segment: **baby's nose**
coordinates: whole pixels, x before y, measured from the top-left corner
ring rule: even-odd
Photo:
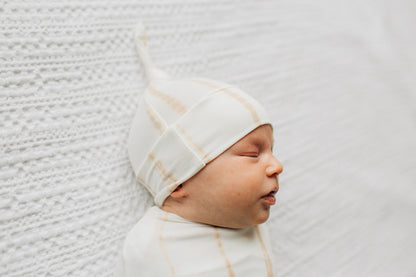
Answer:
[[[272,156],[270,163],[266,170],[266,174],[269,176],[271,176],[275,174],[278,175],[283,171],[283,166],[282,164],[276,157]]]

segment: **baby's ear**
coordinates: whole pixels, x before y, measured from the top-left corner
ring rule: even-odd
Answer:
[[[172,192],[171,192],[170,196],[174,198],[184,198],[188,196],[188,194],[185,189],[184,189],[182,184],[181,184]]]

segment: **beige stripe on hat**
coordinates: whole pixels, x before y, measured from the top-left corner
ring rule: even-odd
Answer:
[[[148,52],[146,35],[143,25],[139,24],[136,29],[135,36],[136,49],[140,57],[148,79],[149,83],[139,104],[131,126],[128,141],[128,153],[131,164],[138,180],[151,191],[157,205],[162,206],[164,201],[176,187],[194,175],[208,163],[254,129],[261,125],[270,123],[267,113],[257,101],[245,92],[234,86],[225,83],[204,78],[197,78],[177,80],[155,67]]]

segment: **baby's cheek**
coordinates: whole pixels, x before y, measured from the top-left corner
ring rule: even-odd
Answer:
[[[236,193],[236,197],[234,197],[234,202],[236,202],[236,206],[243,207],[249,207],[253,205],[254,199],[254,195],[255,195],[252,190],[248,189],[249,190],[239,191],[240,192]]]
[[[236,189],[228,192],[224,192],[224,194],[220,196],[223,200],[223,202],[227,204],[227,206],[236,207],[234,208],[239,209],[246,204],[249,194],[244,190]]]
[[[260,189],[262,186],[262,179],[256,176],[253,176],[252,174],[248,174],[250,175],[244,176],[244,184],[245,190],[251,191],[253,192]]]

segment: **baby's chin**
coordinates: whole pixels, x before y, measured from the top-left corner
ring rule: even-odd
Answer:
[[[261,224],[267,221],[270,215],[270,206],[268,206],[262,211],[264,212],[259,213],[259,214],[257,218],[256,225]]]
[[[270,215],[270,206],[264,206],[262,210],[256,213],[256,214],[252,221],[252,225],[258,225],[263,223],[267,221]]]
[[[270,214],[269,209],[266,209],[261,212],[257,213],[256,215],[251,218],[246,217],[248,216],[242,217],[242,219],[240,220],[235,220],[225,221],[220,223],[216,222],[215,224],[210,224],[212,225],[224,228],[237,229],[247,228],[255,226],[263,223],[267,221],[269,217]]]

